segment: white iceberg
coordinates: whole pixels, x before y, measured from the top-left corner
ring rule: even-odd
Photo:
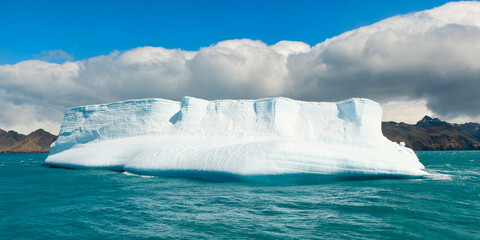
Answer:
[[[154,175],[175,175],[213,179],[222,179],[229,177],[236,179],[273,179],[279,176],[294,176],[293,179],[304,181],[327,178],[378,178],[419,177],[427,174],[413,151],[384,137],[381,131],[381,108],[376,102],[366,99],[356,98],[334,103],[298,101],[282,97],[253,100],[221,100],[209,101],[185,96],[181,102],[159,99],[147,99],[123,101],[109,104],[84,106],[66,110],[58,140],[52,144],[46,163],[52,166],[74,168],[100,168]]]

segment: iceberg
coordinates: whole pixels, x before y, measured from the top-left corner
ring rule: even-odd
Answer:
[[[378,103],[367,99],[355,98],[337,102],[309,102],[280,97],[254,100],[219,100],[211,101],[185,96],[181,102],[162,99],[149,99],[131,100],[99,105],[82,106],[66,110],[58,139],[52,145],[45,164],[57,167],[74,168],[98,168],[125,171],[138,174],[194,177],[216,180],[250,180],[254,181],[288,179],[295,181],[311,181],[334,178],[356,179],[373,178],[413,178],[427,175],[413,150],[384,138],[381,129],[382,110]]]

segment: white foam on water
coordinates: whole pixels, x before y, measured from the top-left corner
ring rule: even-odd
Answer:
[[[453,175],[437,173],[432,173],[424,177],[427,179],[432,180],[447,180],[449,181],[453,179]]]
[[[146,178],[152,178],[155,176],[144,175],[133,173],[127,171],[123,171],[122,174],[129,176],[141,177]]]

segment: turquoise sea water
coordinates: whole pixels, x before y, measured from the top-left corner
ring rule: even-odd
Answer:
[[[141,176],[112,171],[96,170],[73,170],[42,167],[46,154],[0,154],[0,239],[80,239],[93,238],[116,239],[120,238],[207,239],[255,238],[272,239],[480,239],[480,152],[417,152],[421,161],[432,175],[422,179],[404,179],[349,181],[330,181],[306,185],[271,184],[267,185],[232,182],[210,182],[191,179]]]

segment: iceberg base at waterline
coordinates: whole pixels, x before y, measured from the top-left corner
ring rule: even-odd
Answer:
[[[255,100],[221,100],[209,101],[185,96],[181,102],[159,99],[132,100],[101,105],[92,105],[67,109],[58,139],[52,144],[46,164],[57,167],[78,168],[102,168],[141,174],[190,177],[224,181],[280,181],[307,182],[331,179],[410,178],[421,177],[427,174],[414,152],[410,149],[390,141],[383,136],[381,130],[381,107],[371,100],[355,98],[339,102],[304,102],[281,97]]]

